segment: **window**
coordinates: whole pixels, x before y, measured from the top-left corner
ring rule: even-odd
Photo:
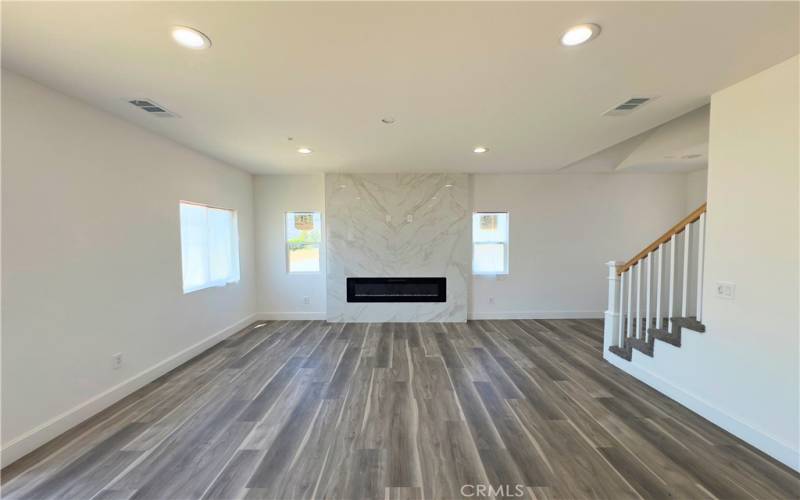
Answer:
[[[508,234],[509,214],[505,212],[488,213],[484,212],[473,213],[473,274],[508,274]]]
[[[291,273],[312,273],[320,271],[320,249],[321,235],[320,212],[287,212],[286,217],[287,270]]]
[[[214,286],[224,286],[228,283],[239,281],[238,233],[236,212],[189,202],[180,202],[181,253],[182,259],[183,291],[186,293]]]

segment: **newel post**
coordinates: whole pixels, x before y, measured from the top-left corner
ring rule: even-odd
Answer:
[[[608,270],[608,297],[607,302],[608,306],[604,316],[604,331],[603,354],[607,353],[610,346],[617,345],[617,338],[619,322],[619,304],[617,303],[620,291],[620,278],[617,274],[617,269],[621,262],[611,261],[606,263]]]

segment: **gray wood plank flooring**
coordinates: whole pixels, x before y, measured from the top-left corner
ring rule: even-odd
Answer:
[[[308,499],[455,499],[470,494],[478,498],[636,498],[800,498],[799,475],[603,361],[601,320],[516,320],[439,324],[435,323],[331,324],[319,321],[257,322],[2,470],[2,497],[12,499]]]

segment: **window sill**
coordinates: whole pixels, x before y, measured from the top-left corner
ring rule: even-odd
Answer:
[[[201,286],[197,287],[183,290],[183,295],[187,295],[203,290],[214,288],[223,288],[232,285],[238,284],[240,280],[232,281],[228,282],[208,284]]]
[[[491,279],[502,280],[509,276],[508,271],[503,273],[473,273],[473,277],[485,279]]]

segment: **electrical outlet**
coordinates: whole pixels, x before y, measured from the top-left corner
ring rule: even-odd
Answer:
[[[385,217],[386,223],[390,223],[392,220],[392,216],[387,214]]]
[[[310,303],[310,298],[309,296],[305,296],[303,299],[304,304],[309,305]]]
[[[412,223],[413,221],[413,216],[412,214],[408,214],[406,217],[406,222],[408,223]]]
[[[716,294],[718,298],[729,300],[734,300],[735,296],[735,283],[729,282],[716,282]]]
[[[112,369],[115,369],[113,370],[119,369],[122,365],[123,361],[123,357],[122,353],[117,353],[112,355]]]

